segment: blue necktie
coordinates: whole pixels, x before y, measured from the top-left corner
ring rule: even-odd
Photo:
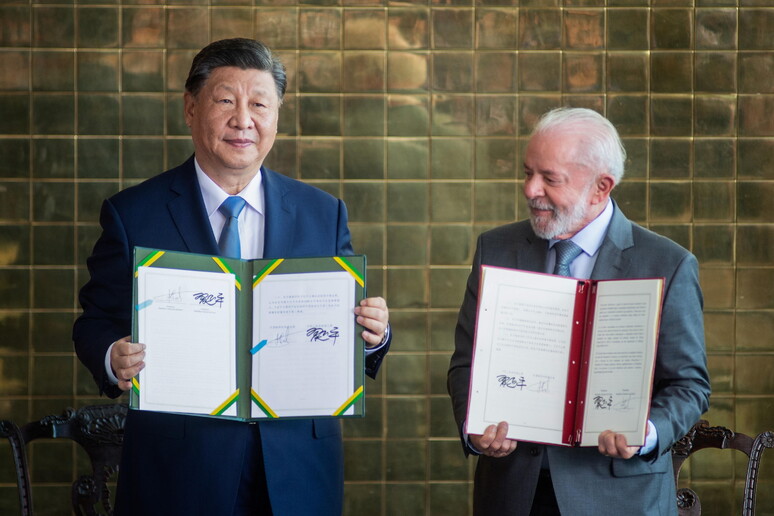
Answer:
[[[582,251],[581,247],[580,247],[569,239],[565,240],[562,240],[555,243],[554,247],[556,254],[556,261],[553,274],[563,276],[570,276],[570,264]]]
[[[241,250],[238,227],[238,217],[245,206],[246,202],[242,197],[236,196],[230,196],[222,203],[218,209],[226,218],[219,240],[219,247],[222,255],[234,258],[241,258]]]

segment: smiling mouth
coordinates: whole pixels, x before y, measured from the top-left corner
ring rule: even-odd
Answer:
[[[255,143],[251,140],[247,139],[228,139],[224,141],[230,145],[238,147],[247,147]]]

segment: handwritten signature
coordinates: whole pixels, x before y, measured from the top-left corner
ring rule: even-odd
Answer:
[[[337,340],[340,335],[339,330],[337,326],[333,326],[330,330],[326,330],[322,328],[316,327],[312,327],[308,329],[306,333],[307,337],[310,337],[310,342],[331,342],[334,346]]]
[[[530,392],[543,393],[550,392],[550,378],[541,378],[533,382],[528,382],[524,376],[510,376],[502,374],[496,377],[498,383],[500,387],[515,389],[521,391],[525,389]]]
[[[221,293],[214,294],[202,292],[194,293],[192,297],[202,305],[214,306],[217,305],[221,307],[224,300],[223,294]]]
[[[630,406],[631,402],[634,398],[634,394],[625,394],[615,397],[612,395],[597,395],[593,397],[592,402],[593,408],[599,410],[607,410],[626,411],[630,410]]]

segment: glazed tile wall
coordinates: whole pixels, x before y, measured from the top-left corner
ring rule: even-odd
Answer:
[[[342,197],[348,204],[355,247],[369,256],[369,292],[386,296],[390,304],[396,341],[378,381],[368,383],[367,419],[345,422],[347,515],[468,515],[474,462],[463,459],[444,386],[455,320],[478,233],[526,215],[517,180],[525,137],[539,114],[558,105],[587,106],[605,113],[619,128],[630,156],[625,181],[613,193],[629,217],[681,243],[699,256],[705,299],[707,345],[713,386],[710,421],[749,433],[774,428],[774,80],[774,8],[770,0],[329,0],[301,2],[294,0],[86,0],[0,1],[0,6],[0,416],[22,422],[98,400],[92,380],[71,352],[70,326],[78,311],[76,292],[85,279],[85,260],[97,235],[101,199],[185,159],[192,149],[181,114],[183,81],[193,54],[211,40],[236,36],[258,37],[276,50],[287,64],[290,83],[277,142],[266,164]],[[40,514],[65,514],[77,451],[64,443],[35,445],[32,475]],[[702,491],[714,514],[732,514],[740,499],[742,468],[725,454],[711,455],[689,466],[684,480]],[[0,446],[0,513],[13,513],[17,503],[7,446]],[[765,461],[758,511],[774,514],[774,460]]]

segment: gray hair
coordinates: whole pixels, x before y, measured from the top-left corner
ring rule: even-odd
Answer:
[[[610,121],[595,111],[585,108],[573,108],[563,107],[549,111],[540,118],[533,130],[532,136],[548,133],[555,130],[568,131],[581,136],[581,142],[577,157],[583,164],[599,172],[606,172],[612,175],[617,185],[624,175],[624,165],[626,158],[626,152],[617,131]]]
[[[255,40],[244,38],[232,38],[213,42],[206,46],[194,57],[185,86],[186,91],[194,95],[199,92],[210,75],[216,68],[233,66],[244,70],[253,69],[270,72],[274,80],[277,94],[281,104],[287,85],[286,71],[280,60],[272,54],[271,50],[263,44]]]

